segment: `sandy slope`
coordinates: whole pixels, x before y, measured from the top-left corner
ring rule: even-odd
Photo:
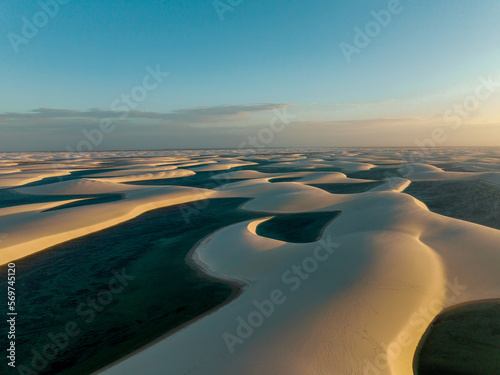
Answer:
[[[442,169],[426,164],[413,164],[411,167],[411,172],[405,176],[413,181],[432,181],[467,180],[481,180],[500,185],[500,172],[455,172],[443,171]]]
[[[106,177],[100,181],[107,182],[113,182],[117,183],[150,180],[163,179],[184,177],[189,176],[195,175],[195,171],[180,169],[171,170],[154,172],[149,172],[133,173],[125,175],[114,177]]]
[[[98,231],[131,219],[145,212],[153,209],[207,198],[214,194],[211,190],[182,187],[161,187],[132,190],[128,191],[124,200],[95,205],[83,206],[58,211],[40,212],[46,209],[67,203],[67,201],[28,205],[20,212],[9,211],[4,215],[0,209],[0,224],[1,232],[6,234],[0,244],[0,265],[65,241]],[[70,190],[76,195],[75,189]],[[110,189],[106,192],[116,191]],[[98,191],[103,192],[102,187]]]
[[[295,263],[299,265],[313,255],[318,244],[290,244],[257,236],[250,222],[237,224],[215,233],[196,250],[195,259],[214,274],[242,282],[247,286],[243,295],[228,305],[181,331],[104,372],[108,374],[135,374],[146,367],[151,374],[163,374],[166,368],[171,374],[367,374],[371,373],[401,375],[412,374],[412,357],[420,336],[441,307],[463,301],[497,296],[500,291],[500,278],[495,270],[500,258],[500,231],[430,213],[424,205],[413,198],[395,191],[387,191],[359,194],[352,198],[319,193],[308,187],[292,188],[293,183],[273,184],[267,187],[261,183],[239,187],[247,196],[253,193],[255,197],[245,208],[268,212],[294,212],[314,209],[342,211],[342,215],[325,230],[322,238],[339,244],[330,258],[322,262],[295,291],[283,278]],[[236,336],[240,317],[247,319],[257,308],[253,303],[269,300],[274,290],[281,290],[287,301],[274,307],[275,311],[243,341],[228,346],[224,338],[226,332]],[[472,271],[470,264],[477,256],[483,259]],[[315,203],[313,208],[308,198],[312,195]]]
[[[0,209],[0,263],[11,261],[54,245],[125,221],[151,209],[201,199],[217,197],[252,197],[242,208],[272,214],[320,211],[342,211],[341,215],[328,225],[319,242],[296,244],[257,236],[256,227],[263,219],[235,224],[217,231],[202,242],[193,254],[194,261],[207,272],[242,284],[246,289],[237,299],[174,334],[104,371],[108,375],[165,374],[182,375],[353,374],[412,375],[411,360],[419,339],[431,320],[444,307],[467,301],[497,297],[500,293],[500,231],[431,213],[425,205],[403,192],[412,180],[484,179],[498,182],[498,172],[483,170],[475,172],[447,172],[428,164],[417,164],[407,178],[390,178],[382,185],[362,194],[336,195],[308,185],[315,183],[360,183],[368,180],[347,179],[345,174],[336,172],[313,172],[314,168],[336,167],[352,170],[367,170],[375,167],[376,160],[397,160],[402,154],[385,150],[373,151],[375,158],[372,165],[365,151],[341,150],[334,153],[308,156],[301,152],[274,157],[276,163],[269,166],[303,168],[300,172],[266,174],[253,171],[226,172],[234,181],[213,190],[166,186],[136,186],[121,184],[122,178],[156,178],[158,173],[170,173],[178,170],[160,167],[169,164],[177,167],[179,161],[193,171],[221,171],[271,157],[258,155],[246,158],[236,153],[231,157],[216,156],[202,159],[196,152],[140,152],[117,172],[112,172],[105,178],[86,178],[20,189],[22,193],[62,195],[77,194],[123,193],[125,200],[46,212],[40,212],[69,201],[31,204]],[[49,173],[42,168],[29,172],[15,164],[23,155],[10,154],[4,168],[18,168],[23,171],[0,174],[0,186],[16,186]],[[464,163],[483,158],[481,152],[471,152],[468,160],[464,153],[449,151]],[[272,177],[301,177],[300,181],[269,183]],[[58,156],[30,154],[24,157],[36,161]],[[105,153],[108,158],[129,157],[130,153]],[[96,162],[81,158],[85,166]],[[446,154],[437,154],[436,159],[445,160]]]
[[[41,180],[45,178],[52,177],[67,175],[72,171],[70,170],[60,170],[55,169],[51,170],[46,170],[24,171],[20,171],[6,174],[2,174],[0,180],[0,188],[12,187],[24,185],[33,182]]]

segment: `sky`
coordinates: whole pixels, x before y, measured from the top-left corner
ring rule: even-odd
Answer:
[[[122,149],[319,147],[384,146],[500,146],[500,2],[496,0],[391,0],[387,1],[341,0],[222,0],[142,1],[46,0],[34,1],[0,0],[0,151],[86,151]]]

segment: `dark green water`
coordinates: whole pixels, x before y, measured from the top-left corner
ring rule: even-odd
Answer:
[[[213,189],[219,186],[223,185],[227,183],[234,182],[226,178],[222,174],[221,178],[214,179],[210,177],[217,175],[221,175],[221,171],[215,172],[212,171],[208,172],[198,172],[194,175],[174,178],[160,179],[139,181],[125,182],[125,184],[132,185],[171,185],[193,187],[200,188]]]
[[[439,214],[495,228],[500,230],[500,186],[480,181],[423,181],[421,182],[412,182],[404,192],[413,196],[427,205],[430,210]]]
[[[382,181],[375,181],[377,182],[359,183],[341,183],[319,184],[314,184],[310,185],[324,190],[330,193],[335,194],[351,194],[362,193],[381,185],[385,182]]]
[[[47,335],[62,332],[67,322],[74,321],[82,332],[70,341],[67,348],[50,361],[40,374],[87,374],[137,349],[169,331],[226,301],[234,292],[232,287],[201,275],[185,262],[186,255],[197,242],[219,228],[238,222],[264,216],[258,213],[247,212],[237,209],[246,199],[212,199],[204,208],[191,215],[187,224],[179,207],[163,208],[148,212],[136,218],[108,229],[64,243],[17,261],[17,289],[19,318],[17,324],[17,365],[29,366],[34,354],[32,350],[40,352],[50,341]],[[120,293],[112,294],[113,298],[109,305],[96,305],[101,311],[87,305],[101,291],[109,289],[108,284],[114,276],[113,270],[119,273],[124,269],[126,274],[134,277]],[[1,361],[0,372],[9,374],[5,361]],[[0,289],[6,290],[6,279],[2,277]],[[6,335],[6,325],[2,323],[0,335]],[[1,266],[0,275],[7,275],[6,266]],[[92,321],[88,322],[92,315],[92,311],[96,315]]]
[[[304,243],[317,241],[320,237],[322,232],[328,223],[329,223],[341,213],[340,212],[319,212],[295,214],[280,215],[258,225],[256,231],[257,235],[283,241],[297,243]]]
[[[439,314],[428,328],[419,344],[414,361],[414,371],[416,375],[500,375],[500,300],[464,304],[445,311]]]
[[[252,168],[248,168],[256,171],[268,173],[287,173],[304,171],[311,172],[341,172],[343,168],[333,167],[305,167],[298,165],[283,166],[275,167],[269,166],[263,165],[265,166],[255,166]]]
[[[98,195],[89,198],[88,196],[82,197],[80,198],[86,198],[86,199],[74,202],[69,203],[59,206],[48,209],[42,212],[54,211],[64,209],[77,207],[96,204],[105,203],[116,201],[124,199],[124,195],[120,194],[101,194],[103,195]],[[75,198],[70,198],[73,199]]]
[[[230,179],[225,176],[228,174],[236,171],[247,170],[251,170],[265,172],[289,173],[292,168],[277,169],[279,168],[271,168],[265,167],[271,162],[259,161],[257,165],[252,165],[232,168],[226,171],[212,171],[198,172],[194,175],[175,178],[160,179],[128,182],[124,182],[127,184],[134,185],[174,185],[201,188],[213,189],[228,183],[246,180],[248,178],[234,179]],[[188,167],[178,169],[190,169]],[[304,169],[297,169],[301,171]],[[218,178],[211,178],[216,176]]]
[[[47,195],[31,195],[19,193],[10,189],[0,189],[0,208],[9,207],[19,205],[35,203],[39,203],[60,201],[65,199],[59,196]]]
[[[196,172],[196,175],[174,178],[162,179],[139,181],[125,182],[126,184],[133,185],[174,185],[201,188],[213,189],[226,184],[239,181],[247,180],[247,178],[235,179],[229,179],[225,177],[227,173],[243,170],[251,170],[266,173],[286,173],[303,171],[307,171],[307,169],[294,167],[286,168],[277,168],[267,167],[268,163],[259,162],[259,165],[255,165],[231,168],[229,171],[218,171]],[[303,177],[278,177],[270,180],[270,182],[293,182]],[[330,168],[324,170],[333,171],[338,171],[338,168]],[[316,169],[313,171],[319,171],[323,169]],[[219,178],[211,178],[215,176]]]
[[[51,342],[48,335],[63,333],[67,322],[74,322],[80,333],[69,341],[66,347],[53,359],[49,360],[39,374],[88,374],[149,343],[156,338],[195,318],[228,300],[236,292],[232,287],[202,275],[186,263],[186,255],[198,241],[220,228],[231,224],[269,215],[237,209],[246,199],[224,198],[153,210],[122,224],[53,247],[15,262],[17,267],[16,289],[18,298],[17,347],[18,368],[22,365],[32,368],[31,360]],[[292,242],[311,242],[317,240],[325,227],[339,212],[322,213],[288,214],[279,215],[257,229],[260,235]],[[115,271],[132,277],[118,294],[110,293],[109,282],[115,277]],[[110,301],[95,299],[102,293],[112,297]],[[0,364],[1,373],[9,373],[5,361]],[[0,266],[0,275],[6,275],[7,266]],[[6,335],[6,325],[1,325],[0,335]],[[6,289],[5,277],[0,286]]]
[[[346,172],[347,177],[352,178],[362,179],[377,180],[381,180],[392,177],[402,177],[402,172],[404,173],[406,169],[400,168],[386,168],[379,167],[364,171],[352,172]]]
[[[437,163],[438,164],[432,164],[435,166],[444,170],[444,171],[459,172],[474,172],[466,169],[466,168],[459,166],[456,165],[452,163],[445,163],[441,164]]]
[[[280,178],[275,178],[269,179],[269,182],[273,183],[286,182],[294,182],[304,177],[278,177]]]

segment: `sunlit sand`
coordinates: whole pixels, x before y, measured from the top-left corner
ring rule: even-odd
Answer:
[[[398,150],[359,150],[351,149],[312,154],[301,150],[269,156],[242,153],[227,155],[222,149],[199,156],[194,151],[156,152],[128,153],[129,160],[101,173],[99,163],[120,153],[95,154],[89,159],[70,158],[65,168],[54,171],[49,168],[54,154],[1,154],[4,163],[0,165],[0,185],[31,196],[62,196],[60,201],[13,205],[0,208],[0,263],[4,264],[39,253],[52,246],[125,222],[154,209],[216,198],[248,198],[239,210],[261,213],[265,217],[236,223],[221,228],[200,241],[189,255],[190,262],[207,274],[239,285],[243,291],[227,304],[102,370],[106,375],[166,374],[233,374],[250,375],[277,374],[303,375],[330,374],[366,374],[411,375],[413,358],[420,339],[434,317],[443,309],[467,302],[499,297],[500,291],[500,230],[431,212],[424,203],[405,193],[413,181],[485,181],[497,187],[500,182],[500,170],[471,162],[480,156],[500,160],[499,150],[476,150],[446,151],[426,164],[409,164]],[[319,231],[319,239],[309,242],[288,242],[259,235],[258,226],[278,214],[316,213],[341,212]],[[84,198],[68,199],[71,195],[97,195],[111,193],[122,194],[123,200],[45,211]],[[140,185],[133,181],[174,179],[204,175],[216,186]],[[366,192],[350,194],[332,194],[311,184],[363,184],[377,181],[381,183]],[[370,171],[387,165],[400,169],[402,177],[389,175],[381,180],[349,178],[348,174]],[[447,172],[434,164],[457,162],[471,172]],[[36,162],[46,162],[44,166],[17,163],[36,157]],[[297,178],[292,182],[270,182],[280,178]],[[83,174],[70,179],[72,172],[85,170]],[[52,181],[42,179],[60,177]]]

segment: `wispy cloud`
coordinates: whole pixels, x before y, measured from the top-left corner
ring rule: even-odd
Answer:
[[[173,124],[198,124],[220,122],[234,120],[243,118],[248,115],[255,114],[288,107],[292,105],[287,103],[256,103],[258,104],[236,105],[224,105],[208,107],[200,107],[180,109],[165,113],[141,111],[128,111],[128,119],[144,119],[164,121]],[[116,118],[126,113],[97,109],[92,109],[84,111],[65,109],[39,108],[28,112],[9,112],[0,114],[0,125],[31,125],[45,123],[52,121],[57,122],[65,121],[81,123],[82,120],[93,120],[105,118]]]
[[[332,107],[356,107],[361,108],[359,107],[380,106],[386,106],[395,104],[396,100],[397,99],[391,98],[390,99],[386,99],[382,101],[373,102],[361,103],[340,103],[336,102],[327,104]]]

